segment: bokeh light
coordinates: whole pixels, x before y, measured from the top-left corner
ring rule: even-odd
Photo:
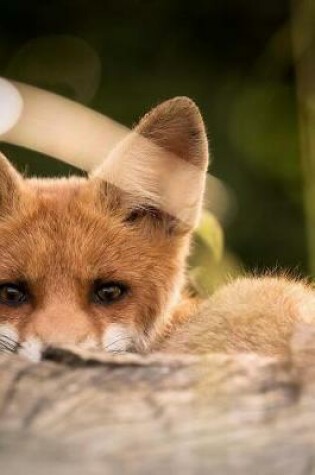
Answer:
[[[81,38],[71,35],[53,35],[41,36],[28,42],[19,49],[10,60],[6,71],[6,75],[16,80],[44,88],[64,95],[81,103],[88,104],[94,97],[99,87],[101,76],[101,61],[96,51],[85,41]]]
[[[19,119],[21,115],[23,107],[23,101],[21,96],[17,89],[8,81],[0,77],[0,136],[6,133],[15,126]]]

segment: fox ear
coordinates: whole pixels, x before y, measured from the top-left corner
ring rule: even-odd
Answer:
[[[202,204],[208,160],[208,144],[204,124],[199,110],[193,101],[185,97],[178,97],[161,104],[144,116],[132,132],[124,139],[118,145],[99,168],[95,170],[92,176],[100,178],[123,192],[128,197],[125,202],[131,213],[138,209],[144,214],[146,209],[151,210],[158,210],[186,225],[190,229],[196,225]]]
[[[202,117],[198,108],[194,102],[187,97],[178,97],[162,103],[144,116],[136,127],[135,132],[151,141],[163,150],[169,152],[176,157],[192,164],[202,170],[206,169],[208,164],[208,148],[206,135]]]
[[[22,179],[21,175],[19,174],[1,152],[0,155],[0,217],[8,213],[13,209],[14,205],[18,199],[19,194],[19,190]]]

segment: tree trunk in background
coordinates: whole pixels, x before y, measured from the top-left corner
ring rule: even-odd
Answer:
[[[39,474],[92,475],[104,474],[159,475],[163,474],[198,475],[209,474],[302,475],[315,473],[314,457],[315,449],[315,355],[308,332],[303,333],[304,350],[296,353],[292,361],[282,361],[250,355],[229,356],[215,355],[204,358],[158,355],[144,358],[136,356],[100,356],[87,353],[74,353],[69,350],[49,350],[43,363],[33,364],[13,355],[1,355],[0,360],[0,459],[1,475]]]
[[[305,213],[308,244],[309,264],[311,274],[315,278],[315,4],[314,0],[292,0],[292,35],[297,87],[299,124],[300,132],[301,154],[303,169]]]

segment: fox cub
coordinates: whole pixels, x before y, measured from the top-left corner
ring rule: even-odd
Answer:
[[[135,128],[104,160],[103,164],[87,178],[74,177],[57,179],[23,178],[2,155],[0,159],[0,339],[3,348],[9,348],[37,361],[45,345],[70,344],[113,352],[132,351],[146,353],[151,351],[184,352],[194,353],[251,351],[271,355],[282,355],[289,351],[291,337],[296,323],[312,321],[315,307],[313,290],[302,283],[279,277],[246,278],[237,280],[222,288],[203,304],[186,295],[185,269],[192,233],[197,223],[201,209],[208,163],[208,143],[202,118],[196,105],[189,98],[181,97],[163,103],[146,115]]]

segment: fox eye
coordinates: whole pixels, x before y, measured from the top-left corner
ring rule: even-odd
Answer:
[[[94,303],[104,305],[108,305],[118,300],[123,297],[123,296],[127,291],[126,285],[119,282],[106,282],[96,281],[94,285],[92,298],[93,298]]]
[[[27,291],[24,285],[20,283],[16,284],[17,283],[5,283],[0,285],[0,304],[4,304],[10,306],[19,306],[25,303],[28,299]]]

